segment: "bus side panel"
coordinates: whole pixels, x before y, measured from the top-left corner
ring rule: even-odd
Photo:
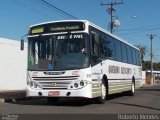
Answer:
[[[104,75],[105,74],[107,76],[108,80],[109,90],[109,94],[117,93],[130,90],[131,89],[131,85],[133,76],[135,77],[135,84],[136,88],[140,87],[141,83],[141,74],[140,70],[141,71],[139,66],[137,66],[133,65],[120,62],[111,60],[105,60],[103,63],[102,70]]]

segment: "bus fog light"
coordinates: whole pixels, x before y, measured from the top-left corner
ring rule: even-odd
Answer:
[[[78,88],[79,85],[77,84],[79,83],[75,83],[74,86],[76,88]]]

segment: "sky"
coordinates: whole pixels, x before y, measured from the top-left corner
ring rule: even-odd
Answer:
[[[115,34],[120,37],[134,45],[146,46],[147,50],[145,60],[149,60],[150,50],[150,40],[148,35],[153,34],[155,35],[153,42],[153,53],[154,57],[153,58],[155,62],[160,62],[160,14],[158,13],[160,10],[160,0],[123,0],[125,3],[118,5],[114,6],[115,9],[114,16],[119,19],[120,23],[119,27],[115,28]],[[42,4],[41,0],[1,0],[0,9],[0,37],[17,40],[20,40],[23,35],[27,34],[29,26],[35,24],[43,22],[51,21],[69,19],[73,18],[67,17],[60,13],[55,9],[46,6]],[[107,8],[110,6],[101,6],[101,1],[102,3],[121,2],[121,0],[44,0],[66,12],[79,19],[83,19],[88,20],[97,25],[105,29],[108,29],[108,24],[110,21],[110,16],[107,12]]]

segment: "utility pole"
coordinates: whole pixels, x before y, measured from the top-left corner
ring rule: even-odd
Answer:
[[[151,43],[151,48],[150,46],[151,50],[150,58],[151,62],[151,81],[153,81],[153,47],[152,43],[155,36],[156,36],[158,35],[150,34],[151,35],[146,35],[150,37]],[[153,85],[153,82],[152,83]]]
[[[101,5],[109,6],[111,7],[107,9],[108,14],[110,14],[110,30],[112,34],[113,32],[113,16],[114,18],[113,13],[114,12],[116,11],[113,6],[115,5],[122,4],[123,4],[123,1],[123,0],[122,1],[122,2],[117,2],[105,3],[101,3]]]

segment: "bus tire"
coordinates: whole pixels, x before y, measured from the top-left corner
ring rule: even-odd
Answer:
[[[106,85],[103,79],[102,81],[102,88],[101,86],[102,91],[101,89],[102,95],[101,96],[96,98],[96,102],[99,104],[104,104],[106,100],[107,93],[108,89],[107,91],[108,86],[107,88]]]
[[[135,94],[135,82],[134,77],[131,84],[131,89],[128,93],[129,96],[134,96]]]
[[[59,98],[57,97],[47,97],[48,104],[49,103],[54,103],[58,102]]]

